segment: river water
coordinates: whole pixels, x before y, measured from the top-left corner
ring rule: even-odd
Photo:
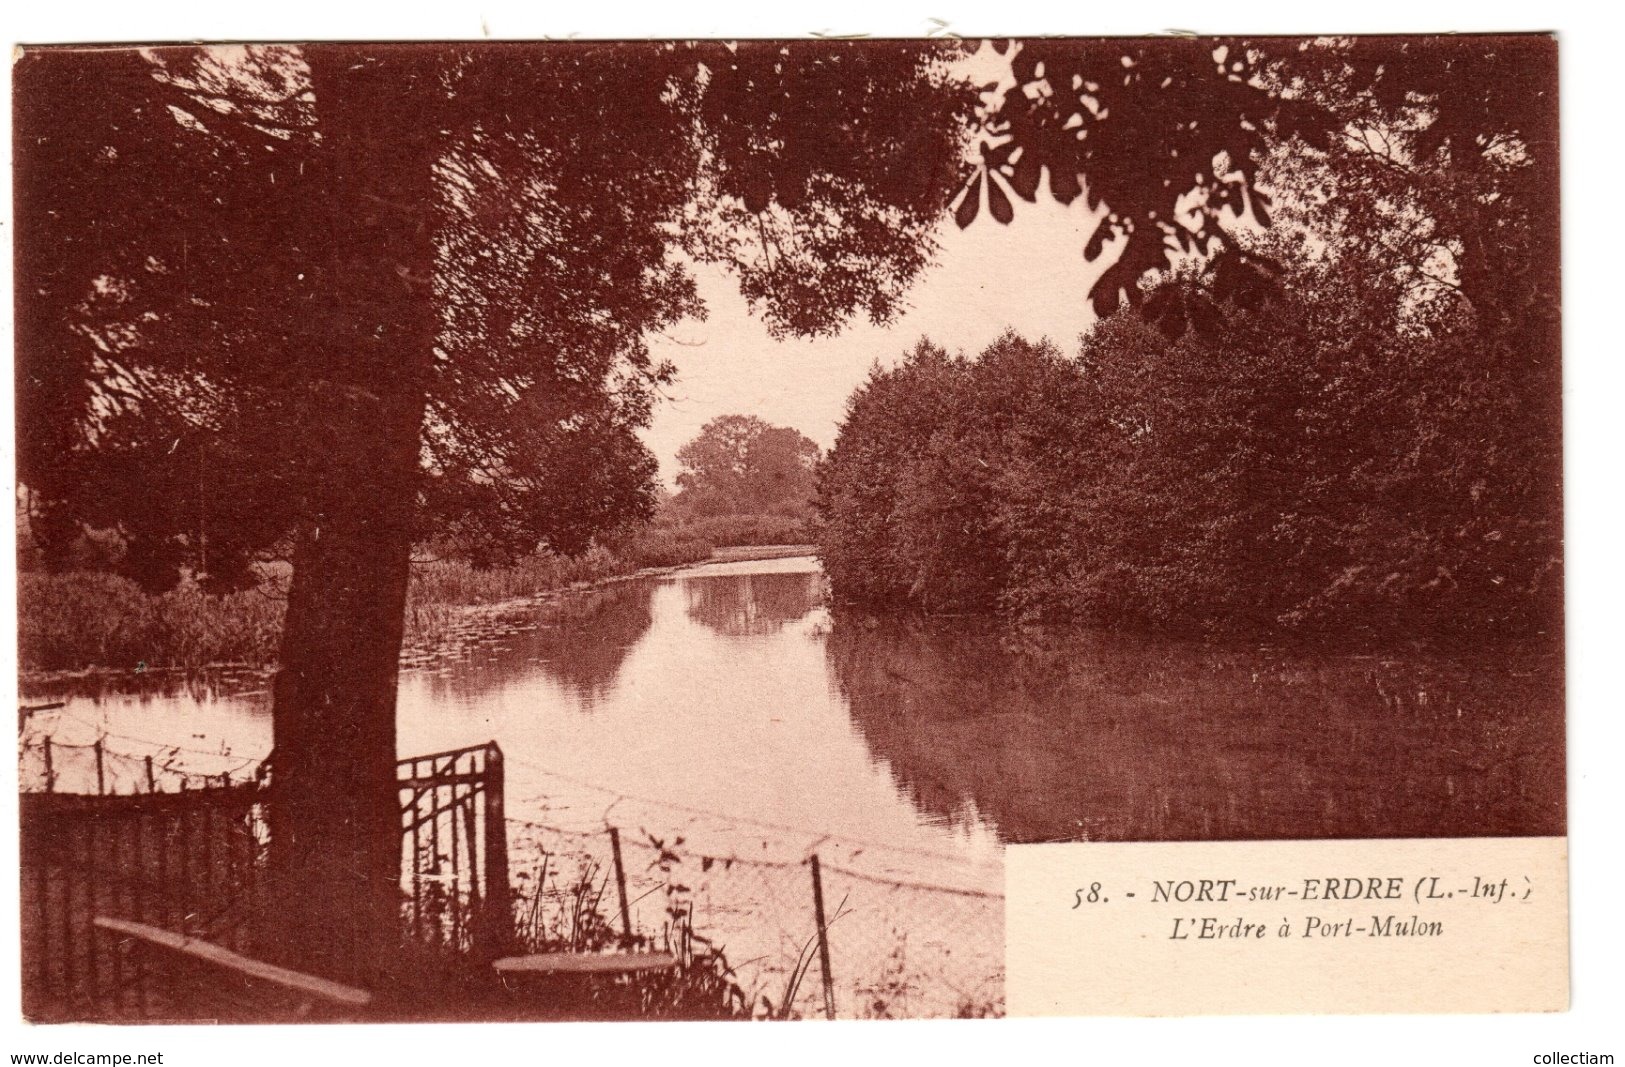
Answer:
[[[622,827],[632,852],[685,856],[711,925],[730,933],[730,958],[767,960],[754,980],[764,991],[782,979],[807,927],[804,855],[817,850],[855,913],[883,897],[883,917],[847,921],[841,1005],[852,1014],[912,1014],[997,1009],[1002,845],[1009,842],[1550,834],[1563,832],[1562,664],[1557,653],[1351,655],[1306,650],[1232,649],[1073,630],[1012,630],[972,619],[886,620],[831,610],[816,560],[799,558],[701,566],[572,595],[551,606],[487,614],[449,649],[403,670],[398,698],[402,756],[497,740],[508,757],[508,810],[516,819],[516,868],[569,834],[591,842],[607,823]],[[138,788],[144,754],[191,773],[242,773],[270,747],[269,693],[260,677],[221,675],[28,686],[28,699],[65,699],[64,709],[34,715],[29,728],[67,746],[106,736],[113,788]],[[955,951],[960,975],[946,994],[926,995],[922,978]],[[706,890],[726,870],[751,882],[732,899]],[[65,789],[88,767],[65,747],[57,755]]]

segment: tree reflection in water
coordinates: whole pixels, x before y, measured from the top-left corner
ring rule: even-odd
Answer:
[[[653,623],[651,601],[656,585],[645,578],[580,592],[525,609],[524,614],[493,620],[487,632],[469,644],[467,656],[454,669],[434,673],[429,696],[475,700],[514,681],[516,665],[539,672],[579,698],[583,707],[591,707],[611,690],[627,657]]]
[[[178,700],[201,704],[224,699],[248,698],[267,695],[270,684],[272,670],[243,666],[223,665],[191,670],[105,670],[37,676],[23,680],[19,687],[24,705],[78,699],[96,702],[117,699],[148,705],[169,705]]]
[[[769,635],[802,618],[821,601],[821,574],[814,571],[687,577],[683,583],[688,617],[724,636],[745,637]]]
[[[1007,841],[1337,838],[1562,834],[1565,828],[1561,653],[1499,653],[1474,659],[1413,653],[1387,657],[1228,649],[1070,629],[1004,630],[989,622],[962,619],[882,620],[836,612],[826,649],[832,671],[875,758],[887,760],[899,785],[920,808],[952,822],[971,806]]]

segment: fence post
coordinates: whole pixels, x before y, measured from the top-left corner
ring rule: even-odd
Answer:
[[[50,737],[46,736],[43,742],[43,748],[45,772],[46,792],[54,792],[55,778],[53,760],[52,741]]]
[[[98,737],[93,746],[94,752],[98,795],[105,795],[104,757],[102,739]]]
[[[810,856],[817,934],[826,1018],[833,1020],[836,1016],[827,927],[819,857],[815,852]]]
[[[629,945],[632,940],[632,929],[630,924],[629,909],[620,838],[618,828],[612,826],[608,827],[611,843],[615,877],[617,886],[623,937]]]
[[[147,755],[144,760],[147,783],[149,787],[149,793],[155,793],[156,789],[153,756]]]
[[[506,833],[504,756],[500,748],[493,740],[485,751],[485,876],[486,892],[483,917],[487,930],[487,938],[493,958],[508,952],[513,940],[514,926]]]

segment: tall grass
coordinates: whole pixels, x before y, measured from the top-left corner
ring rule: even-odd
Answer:
[[[439,604],[457,606],[495,603],[528,597],[624,573],[637,568],[618,555],[600,547],[596,547],[577,557],[537,554],[523,558],[508,567],[478,568],[462,560],[448,559],[416,563],[413,568],[408,604]]]
[[[633,540],[617,547],[617,554],[635,568],[675,566],[707,559],[712,553],[717,540],[678,528],[655,527]]]
[[[278,567],[263,587],[223,596],[208,596],[189,581],[162,595],[148,595],[127,579],[105,572],[79,571],[56,574],[24,572],[19,575],[19,663],[23,671],[41,672],[107,668],[126,670],[199,667],[225,663],[265,666],[275,663],[281,636],[286,568]],[[406,643],[420,648],[438,641],[467,607],[523,599],[635,572],[646,567],[668,567],[703,560],[711,554],[710,542],[654,529],[609,548],[597,547],[576,558],[539,553],[507,567],[480,569],[457,559],[414,564],[406,614]]]
[[[656,530],[669,530],[674,536],[704,540],[718,546],[800,545],[810,543],[813,537],[806,521],[800,518],[771,514],[747,514],[686,517],[672,508],[659,519]]]
[[[162,596],[147,595],[128,579],[105,573],[83,571],[54,575],[32,572],[20,573],[18,586],[19,660],[22,670],[46,671],[104,667],[133,670],[150,667],[195,666],[211,663],[266,663],[275,659],[285,604],[262,589],[218,597],[208,596],[189,582]]]

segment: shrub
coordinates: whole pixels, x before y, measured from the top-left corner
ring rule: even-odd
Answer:
[[[103,571],[72,571],[59,574],[25,571],[19,575],[19,652],[21,668],[32,671],[79,670],[94,667],[125,669],[192,668],[221,663],[272,664],[279,651],[288,567],[284,563],[261,565],[262,586],[224,595],[207,594],[187,577],[172,591],[157,595],[146,593],[129,579]],[[650,567],[669,567],[708,559],[713,549],[708,540],[654,527],[610,547],[597,546],[575,557],[536,552],[506,566],[480,567],[461,559],[422,560],[413,566],[405,619],[407,644],[420,648],[434,644],[452,630],[463,607],[522,599]]]
[[[1214,308],[1208,328],[1171,338],[1141,315],[1126,310],[1097,325],[1075,360],[1007,333],[973,361],[922,343],[894,370],[876,370],[852,398],[836,444],[820,469],[818,545],[836,597],[884,609],[972,612],[1206,633],[1260,634],[1286,629],[1358,631],[1374,635],[1556,631],[1560,624],[1560,533],[1555,498],[1559,435],[1538,394],[1544,379],[1468,307],[1417,309],[1394,283],[1328,258],[1285,279],[1281,296],[1261,309]],[[1204,280],[1183,276],[1164,286],[1194,303]]]
[[[703,537],[695,536],[682,529],[675,530],[657,527],[639,534],[616,548],[617,555],[634,569],[649,567],[671,567],[706,560],[713,551],[713,544]]]
[[[728,546],[804,544],[812,542],[812,532],[802,516],[766,513],[758,514],[719,515],[687,518],[674,517],[664,518],[656,528],[671,531],[674,535],[705,541],[719,547]]]
[[[142,592],[131,580],[104,572],[78,571],[54,575],[27,571],[19,575],[19,658],[24,670],[73,670],[106,665],[125,669],[198,666],[224,662],[267,663],[276,657],[284,603],[261,589],[220,596],[205,594],[189,581],[158,597]]]

